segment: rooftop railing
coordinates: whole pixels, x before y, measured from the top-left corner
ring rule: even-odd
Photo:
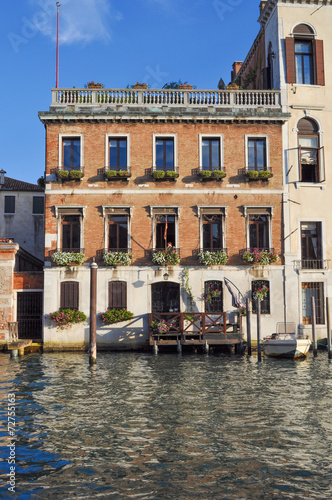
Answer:
[[[138,107],[136,106],[171,107],[201,107],[212,106],[218,108],[255,108],[260,107],[277,109],[281,107],[280,96],[280,91],[272,90],[230,90],[162,89],[92,89],[64,88],[62,89],[52,89],[52,106],[65,106],[72,105],[113,107],[117,106]]]

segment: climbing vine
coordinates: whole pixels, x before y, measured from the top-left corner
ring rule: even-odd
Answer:
[[[195,304],[194,297],[190,283],[189,278],[189,268],[186,267],[184,270],[184,287],[189,299],[190,305],[190,310],[192,311]]]

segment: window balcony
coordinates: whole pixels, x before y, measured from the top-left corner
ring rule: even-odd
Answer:
[[[179,177],[178,168],[174,166],[171,170],[167,170],[153,169],[150,170],[150,173],[154,180],[154,181],[158,182],[163,181],[171,181],[176,182],[177,178]]]
[[[246,167],[246,168],[242,170],[241,174],[246,177],[247,182],[258,181],[268,181],[269,179],[273,177],[272,167],[256,167]]]
[[[84,167],[66,168],[67,167],[59,169],[61,168],[52,169],[51,173],[56,175],[57,180],[60,182],[77,181],[81,181],[84,176]]]
[[[171,247],[167,249],[168,250],[157,248],[159,249],[153,249],[151,252],[151,256],[152,262],[156,265],[167,265],[171,266],[174,265],[178,265],[180,261],[180,248]]]
[[[273,248],[248,248],[239,251],[240,255],[245,263],[249,264],[253,264],[268,265],[274,262],[278,262],[279,256]]]
[[[131,177],[131,170],[129,166],[125,167],[105,167],[103,171],[104,180],[109,181],[115,181],[119,180],[125,182]]]
[[[311,271],[319,271],[328,270],[329,268],[329,260],[317,259],[304,259],[296,261],[295,260],[295,265],[298,270]]]
[[[198,177],[204,182],[211,181],[216,181],[221,182],[226,176],[226,171],[225,167],[201,167],[197,172]]]
[[[213,265],[226,265],[228,257],[227,256],[227,248],[216,248],[210,249],[204,248],[200,248],[197,252],[197,257],[199,261],[202,265],[208,266]]]

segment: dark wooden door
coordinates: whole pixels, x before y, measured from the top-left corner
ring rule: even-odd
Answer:
[[[19,292],[17,295],[17,310],[18,332],[18,339],[35,339],[42,340],[42,322],[43,300],[43,292]]]

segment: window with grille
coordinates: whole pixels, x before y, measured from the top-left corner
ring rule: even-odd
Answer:
[[[124,308],[127,309],[127,282],[121,281],[109,281],[109,300],[108,309],[120,309]]]
[[[60,309],[72,309],[79,310],[79,283],[72,281],[61,282],[60,289]]]
[[[312,324],[312,296],[315,300],[316,314],[316,324],[325,324],[324,297],[324,284],[321,282],[302,282],[302,320],[304,325]]]
[[[268,291],[266,295],[260,303],[261,311],[262,314],[270,314],[270,285],[269,281],[265,280],[255,280],[257,281],[252,281],[251,287],[252,297],[252,312],[253,314],[257,314],[257,300],[254,299],[254,295],[257,290],[263,288],[264,286],[268,288]]]
[[[204,285],[204,292],[205,312],[210,313],[214,312],[217,313],[223,312],[223,293],[222,282],[218,281],[206,281]]]

